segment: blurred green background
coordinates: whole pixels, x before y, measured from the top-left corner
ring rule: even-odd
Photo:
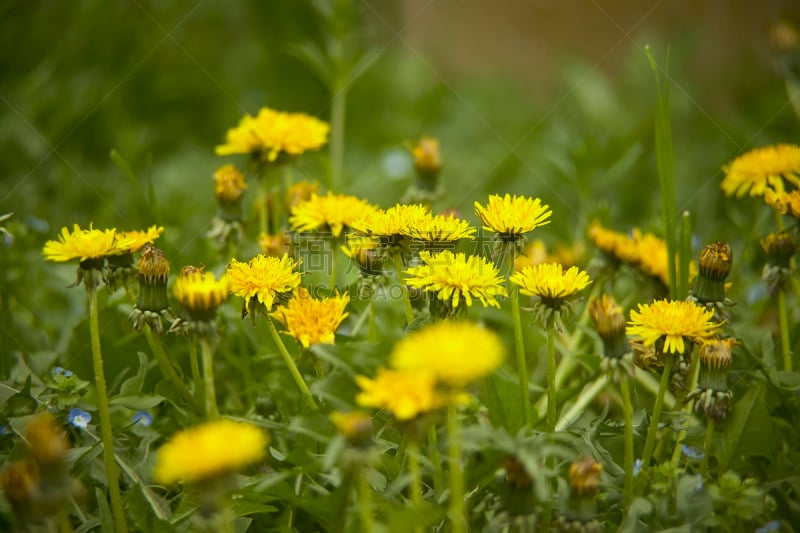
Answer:
[[[772,218],[757,200],[725,200],[719,188],[721,166],[745,150],[768,143],[797,141],[797,120],[787,97],[786,78],[796,66],[797,35],[791,27],[800,16],[798,2],[553,0],[490,2],[476,0],[318,1],[77,0],[72,2],[6,1],[0,5],[0,181],[0,213],[16,212],[8,227],[17,239],[0,249],[7,299],[17,317],[67,305],[44,291],[29,295],[23,287],[45,283],[62,287],[72,281],[72,266],[42,268],[41,246],[67,224],[136,229],[158,222],[168,228],[160,241],[174,265],[216,262],[215,250],[203,236],[216,209],[211,176],[217,167],[232,159],[215,157],[213,149],[243,114],[267,106],[330,118],[330,92],[298,51],[312,46],[329,51],[340,47],[362,57],[363,74],[348,85],[344,190],[384,206],[397,202],[413,176],[406,145],[424,134],[440,136],[445,164],[441,179],[449,192],[441,207],[454,207],[473,220],[472,203],[491,193],[509,192],[540,196],[554,208],[553,222],[540,236],[552,244],[582,239],[587,223],[597,215],[620,232],[636,225],[659,232],[659,201],[652,130],[656,85],[643,48],[648,43],[663,65],[669,52],[679,212],[691,210],[696,229],[695,249],[710,241],[730,239],[738,260],[756,274],[760,267],[758,240]],[[294,177],[327,181],[327,152],[303,156]],[[133,184],[109,157],[115,148],[139,180]],[[332,21],[326,14],[343,8],[351,15]],[[74,294],[74,311],[81,316],[82,296]],[[59,313],[52,313],[50,326],[60,330]]]

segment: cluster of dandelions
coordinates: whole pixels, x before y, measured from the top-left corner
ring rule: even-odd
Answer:
[[[459,250],[475,239],[478,230],[452,210],[435,213],[432,207],[445,193],[437,181],[442,163],[437,140],[425,138],[412,148],[418,178],[400,203],[382,209],[359,197],[330,190],[321,195],[318,184],[294,182],[288,169],[301,154],[325,145],[329,125],[306,115],[264,109],[255,116],[245,115],[217,149],[219,156],[243,155],[256,187],[233,165],[225,165],[214,174],[214,192],[220,208],[209,234],[226,260],[219,277],[201,267],[183,267],[171,291],[185,313],[173,317],[166,291],[170,270],[165,254],[152,244],[164,230],[155,226],[141,233],[65,227],[58,240],[46,243],[43,254],[51,261],[79,261],[79,278],[91,292],[104,281],[112,289],[139,283],[132,319],[135,329],[145,329],[159,368],[207,423],[181,429],[161,447],[152,479],[165,484],[186,483],[212,517],[206,527],[225,529],[229,517],[224,497],[232,473],[265,459],[268,436],[256,423],[233,422],[229,404],[223,404],[222,419],[216,397],[215,354],[226,349],[217,327],[217,311],[232,293],[242,298],[242,317],[263,318],[274,344],[308,407],[332,412],[330,418],[353,446],[370,448],[371,416],[359,411],[341,412],[309,387],[298,365],[307,359],[314,361],[317,382],[325,377],[324,363],[311,354],[315,344],[336,344],[339,331],[354,311],[350,293],[338,290],[343,277],[333,270],[327,289],[303,285],[302,263],[281,237],[288,230],[307,237],[323,235],[335,255],[340,250],[358,266],[359,282],[370,310],[370,341],[377,341],[375,294],[390,282],[391,269],[401,290],[407,331],[393,347],[388,363],[353,377],[359,390],[351,402],[360,407],[390,413],[407,441],[411,507],[417,508],[425,498],[418,452],[422,446],[437,449],[430,433],[446,410],[450,467],[434,462],[431,469],[448,472],[448,516],[454,530],[463,530],[470,512],[464,498],[467,489],[460,466],[465,454],[460,445],[462,407],[481,400],[471,396],[472,384],[504,365],[505,345],[494,324],[471,312],[473,305],[510,311],[523,431],[551,433],[569,426],[572,416],[600,387],[588,387],[569,410],[559,393],[575,364],[568,347],[580,341],[584,330],[569,327],[582,291],[594,283],[599,297],[590,300],[589,314],[603,343],[603,356],[614,364],[604,365],[620,386],[626,423],[630,426],[629,360],[661,376],[643,450],[637,454],[626,426],[623,487],[624,507],[631,502],[634,456],[640,456],[646,476],[659,432],[659,416],[668,386],[689,399],[696,412],[709,418],[708,434],[729,412],[732,398],[724,376],[736,342],[727,335],[725,281],[732,265],[730,246],[717,242],[701,252],[696,282],[686,301],[663,299],[638,304],[626,326],[623,310],[612,297],[615,276],[595,280],[585,271],[545,256],[534,261],[533,247],[525,248],[526,235],[551,222],[551,210],[540,198],[492,194],[485,205],[475,201],[475,212],[485,231],[495,235],[495,247],[489,256]],[[727,194],[760,195],[779,213],[797,218],[800,148],[782,145],[746,154],[727,167],[723,188]],[[663,240],[637,229],[629,236],[594,223],[588,229],[589,238],[613,269],[626,264],[658,283],[657,296],[670,285],[670,258]],[[583,527],[595,526],[594,500],[602,467],[589,458],[569,468],[572,496],[560,521]],[[193,382],[187,387],[149,329],[161,334],[161,317],[170,317],[172,331],[186,335],[190,344],[199,345],[203,363],[192,360]],[[547,381],[543,393],[530,388],[527,363],[537,355],[522,329],[521,310],[534,310],[547,337]],[[126,521],[115,484],[112,432],[107,407],[99,407],[112,507],[118,529],[124,530]],[[789,260],[798,249],[784,233],[765,239],[767,253],[781,254],[781,272],[792,269]],[[260,232],[251,238],[242,202],[248,189],[259,189],[254,208]],[[533,474],[512,456],[506,466],[507,482],[524,486]],[[374,519],[369,486],[359,486],[362,526],[369,529]],[[367,454],[351,462],[352,472],[363,475],[374,464]],[[297,345],[289,351],[273,322],[278,322]],[[427,308],[411,305],[411,291],[429,301]],[[546,504],[529,511],[541,518],[550,513]],[[345,337],[358,338],[358,323],[348,326]],[[239,259],[256,242],[262,253]],[[548,415],[536,421],[534,414],[541,405]]]

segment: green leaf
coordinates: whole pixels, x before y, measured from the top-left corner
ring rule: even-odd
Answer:
[[[105,491],[100,487],[95,487],[95,494],[98,507],[99,520],[104,533],[114,533],[114,529],[113,518],[109,504],[107,500]]]
[[[139,180],[131,167],[116,148],[111,150],[110,157],[115,164],[122,173],[134,187],[137,191],[141,192]]]
[[[483,380],[482,395],[481,396],[487,405],[489,419],[495,427],[504,427],[510,433],[514,434],[523,426],[524,422],[520,404],[520,386],[516,377],[511,374],[507,369],[502,369]]]
[[[130,396],[139,394],[142,390],[144,383],[148,365],[148,357],[142,352],[137,352],[139,360],[139,367],[136,375],[123,382],[120,388],[120,396]]]
[[[110,405],[119,405],[134,410],[142,410],[151,409],[165,401],[165,397],[158,395],[151,395],[143,394],[141,395],[136,395],[116,396],[109,401]]]
[[[734,403],[730,414],[720,435],[716,449],[720,470],[726,470],[734,459],[746,455],[758,455],[769,457],[774,446],[774,434],[775,424],[767,408],[765,400],[765,385],[764,381],[757,381],[740,400]]]

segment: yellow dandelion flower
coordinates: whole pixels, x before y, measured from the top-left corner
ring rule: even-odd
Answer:
[[[267,433],[255,425],[224,419],[205,423],[176,433],[158,451],[154,475],[154,479],[159,483],[170,485],[179,482],[191,482],[203,480],[222,474],[234,471],[249,464],[260,461],[265,457],[269,439]]]
[[[226,143],[215,148],[215,152],[218,156],[222,156],[236,154],[255,154],[264,149],[263,142],[256,132],[256,119],[250,115],[246,115],[240,119],[238,126],[228,130],[226,134]]]
[[[611,230],[603,226],[600,222],[595,220],[590,225],[588,231],[589,238],[596,247],[609,256],[617,260],[629,263],[636,262],[637,258],[634,240],[629,235]]]
[[[301,113],[287,113],[263,107],[255,118],[248,115],[242,118],[238,126],[228,131],[226,135],[226,143],[216,147],[216,155],[247,154],[264,154],[269,162],[273,162],[282,154],[293,156],[300,155],[306,151],[318,149],[327,143],[329,128],[328,124],[314,117]]]
[[[689,301],[679,301],[659,300],[649,304],[638,304],[638,310],[631,311],[626,333],[636,341],[647,347],[655,346],[657,342],[663,341],[662,353],[683,354],[686,348],[686,341],[699,342],[712,336],[721,325],[715,322],[713,309],[708,310]]]
[[[260,254],[247,262],[240,262],[235,259],[231,260],[225,277],[229,280],[231,290],[234,294],[243,298],[248,309],[252,312],[251,306],[256,303],[263,304],[266,310],[271,311],[277,295],[288,295],[300,285],[301,275],[296,269],[301,261],[296,262],[285,253],[281,258],[267,256]]]
[[[508,241],[518,240],[524,234],[549,223],[552,212],[547,205],[543,204],[539,198],[532,199],[528,197],[507,194],[503,197],[496,195],[490,195],[486,208],[476,201],[474,205],[476,214],[481,218],[485,230],[498,233],[501,239]]]
[[[289,221],[292,230],[303,232],[316,231],[328,228],[337,238],[341,233],[344,227],[349,226],[356,220],[372,212],[375,208],[365,200],[353,196],[329,193],[325,196],[320,196],[312,194],[311,198],[292,207]]]
[[[572,267],[564,271],[562,265],[554,263],[545,263],[527,267],[511,276],[510,281],[519,286],[522,294],[541,297],[545,304],[560,301],[576,294],[591,283],[588,274],[577,267]]]
[[[293,255],[293,249],[291,240],[284,231],[271,235],[263,232],[259,234],[258,241],[258,245],[264,255],[275,257],[280,257],[285,254]]]
[[[500,307],[496,297],[508,295],[503,283],[503,279],[491,262],[484,258],[475,256],[467,256],[463,253],[456,253],[446,250],[434,255],[427,251],[421,251],[419,256],[424,264],[408,269],[406,283],[410,286],[436,294],[437,299],[447,302],[456,309],[461,302],[471,307],[473,298],[477,298],[484,306]]]
[[[117,232],[117,240],[115,248],[115,254],[137,253],[143,246],[152,243],[159,238],[164,231],[164,227],[154,225],[146,230],[142,231]]]
[[[800,190],[794,190],[790,192],[776,192],[768,189],[765,193],[764,198],[767,204],[780,214],[790,216],[800,220]]]
[[[762,196],[769,190],[780,193],[784,191],[784,179],[800,188],[800,146],[780,144],[752,150],[740,156],[723,168],[725,175],[721,185],[723,190],[727,196],[741,197],[749,193],[750,196]]]
[[[355,220],[350,226],[359,234],[379,238],[389,244],[397,244],[398,240],[407,235],[407,229],[415,224],[418,220],[429,216],[429,208],[421,204],[398,204],[390,208],[374,210]]]
[[[179,302],[189,313],[194,320],[211,320],[215,315],[217,310],[227,298],[229,293],[229,283],[225,276],[217,281],[213,274],[193,267],[184,267],[181,274],[175,282],[173,288],[173,294]]]
[[[358,446],[366,445],[371,441],[373,428],[372,419],[368,414],[360,411],[342,412],[336,411],[330,414],[329,418],[339,432],[351,445]]]
[[[218,201],[222,204],[228,204],[239,201],[247,187],[244,176],[232,163],[221,167],[214,173],[213,177],[215,184],[215,195]]]
[[[595,460],[590,457],[579,462],[575,462],[570,465],[569,472],[569,477],[572,494],[580,498],[591,497],[595,496],[598,491],[602,469],[602,465],[594,461]]]
[[[495,333],[476,324],[461,321],[457,322],[443,321],[410,334],[397,343],[391,355],[391,363],[394,368],[413,372],[429,372],[433,374],[437,382],[455,388],[460,388],[492,372],[502,363],[504,356],[503,344]]]
[[[356,403],[360,406],[389,410],[395,418],[402,421],[412,419],[421,414],[429,412],[447,405],[448,396],[444,395],[436,390],[436,381],[433,373],[416,370],[391,370],[383,368],[379,368],[376,376],[373,380],[365,376],[357,376],[356,381],[361,391],[356,397]]]
[[[406,227],[405,234],[410,237],[428,243],[436,244],[440,243],[453,242],[463,238],[474,238],[476,229],[470,225],[468,221],[456,217],[452,214],[448,215],[430,215],[413,219],[410,221],[410,225]]]
[[[101,259],[115,252],[116,234],[115,229],[101,230],[95,229],[90,225],[89,229],[81,229],[78,224],[74,224],[72,233],[67,227],[63,227],[58,240],[48,240],[43,249],[43,254],[46,260],[58,262],[63,262],[77,259],[81,262],[91,260]]]
[[[333,344],[336,331],[348,314],[345,310],[349,300],[349,295],[345,294],[319,300],[312,298],[305,288],[300,287],[293,298],[284,306],[280,307],[271,315],[283,324],[291,335],[306,348],[316,344]]]

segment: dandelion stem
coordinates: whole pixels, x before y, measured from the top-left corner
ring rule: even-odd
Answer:
[[[413,322],[414,318],[413,309],[411,305],[408,289],[405,283],[403,272],[402,259],[399,251],[392,254],[396,272],[403,296],[405,316],[409,326]]]
[[[214,361],[213,363],[214,349],[211,340],[208,336],[204,335],[200,337],[201,354],[203,369],[204,396],[206,417],[211,420],[219,418],[219,414],[216,399],[214,372]]]
[[[160,339],[153,335],[152,330],[148,324],[145,324],[144,330],[147,341],[158,363],[162,373],[191,405],[196,408],[199,407],[196,400],[176,371],[166,354]]]
[[[510,264],[508,268],[508,274],[511,296],[512,320],[513,321],[516,361],[520,384],[520,391],[521,411],[523,415],[523,419],[525,427],[530,427],[532,423],[530,399],[529,394],[527,361],[525,351],[519,299],[519,287],[516,283],[511,283],[510,278],[514,272],[515,256],[515,249],[512,243],[510,252],[506,254],[507,259],[510,259]]]
[[[119,484],[118,471],[114,456],[114,447],[108,395],[104,371],[104,367],[100,342],[97,295],[95,285],[91,282],[86,285],[89,297],[90,328],[91,342],[95,380],[97,391],[97,401],[100,420],[101,438],[112,512],[116,533],[127,533],[127,527]]]
[[[786,292],[782,289],[778,291],[779,321],[780,325],[781,345],[783,359],[784,371],[792,372],[793,366],[791,348],[789,335],[788,314],[786,299]]]
[[[715,421],[713,417],[708,417],[707,421],[705,438],[704,439],[704,451],[700,466],[700,473],[704,478],[707,477],[709,460],[711,455],[711,449],[713,444],[713,440],[715,427]]]
[[[681,455],[681,451],[687,431],[688,426],[692,419],[692,407],[691,402],[687,402],[683,409],[686,419],[677,435],[675,446],[671,460],[672,468],[677,468]],[[698,378],[699,362],[699,354],[694,351],[687,375],[687,385],[686,390],[693,391],[696,387]]]
[[[547,422],[547,427],[549,432],[555,431],[557,413],[556,404],[556,396],[555,375],[556,371],[555,352],[555,324],[549,323],[547,327]]]
[[[438,439],[436,425],[430,424],[428,428],[428,442],[430,457],[433,467],[433,485],[435,493],[441,491],[444,484],[442,466],[441,455],[438,444]]]
[[[268,182],[265,173],[263,173],[259,176],[258,201],[259,231],[263,234],[268,234],[268,219],[269,215],[268,210]]]
[[[422,501],[422,488],[420,475],[419,452],[419,447],[416,441],[409,441],[407,452],[409,473],[410,477],[410,496],[415,512],[419,512],[419,508]],[[414,533],[422,533],[422,527],[418,525],[414,527]]]
[[[358,476],[359,482],[359,492],[358,490],[359,498],[358,505],[363,531],[367,533],[374,531],[374,522],[372,512],[372,487],[367,480],[365,473],[361,471],[361,475]]]
[[[336,290],[337,276],[336,262],[337,256],[337,247],[338,240],[336,236],[332,236],[331,239],[331,267],[329,283],[329,290],[331,295],[334,295]]]
[[[335,192],[339,192],[341,188],[342,175],[343,171],[344,147],[344,139],[346,112],[347,88],[346,83],[336,83],[333,87],[331,115],[331,125],[329,151],[331,171],[330,176],[329,189]]]
[[[448,515],[452,523],[452,527],[451,531],[454,533],[463,533],[466,529],[464,493],[464,481],[461,460],[461,430],[458,418],[458,411],[456,405],[450,405],[448,411],[449,463],[450,503]]]
[[[659,420],[664,400],[665,395],[671,375],[673,364],[674,364],[673,357],[667,357],[661,378],[650,421],[646,438],[644,450],[642,456],[642,479],[646,479],[645,474],[649,468],[649,464],[656,441],[656,436],[658,432]]]
[[[624,504],[623,514],[630,504],[633,496],[633,469],[634,461],[632,416],[633,412],[630,389],[629,377],[625,375],[621,377],[620,388],[623,401],[624,437],[624,460],[623,464],[624,470],[623,499]]]
[[[376,324],[376,317],[374,296],[370,299],[369,306],[369,339],[371,342],[375,342],[378,340]]]
[[[195,401],[197,401],[197,397],[203,395],[203,383],[199,364],[196,344],[190,340],[189,345],[190,362],[194,386]]]
[[[297,385],[309,406],[314,410],[319,409],[309,389],[287,349],[274,325],[272,319],[268,317],[267,322],[271,336],[277,348]]]

